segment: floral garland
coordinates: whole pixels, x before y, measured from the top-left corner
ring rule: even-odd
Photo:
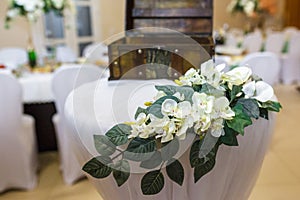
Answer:
[[[199,179],[212,170],[216,162],[216,156],[220,145],[238,146],[237,135],[244,135],[244,128],[252,124],[252,119],[264,118],[268,120],[268,111],[280,112],[281,107],[280,103],[271,100],[274,95],[273,88],[252,73],[250,68],[242,66],[225,73],[223,71],[225,64],[215,66],[212,60],[202,64],[200,69],[191,68],[186,74],[175,81],[178,85],[170,85],[156,86],[158,93],[153,102],[145,102],[146,107],[137,109],[135,116],[136,122],[119,124],[110,129],[105,135],[94,135],[94,143],[99,156],[93,158],[83,166],[83,170],[95,178],[104,178],[112,174],[118,186],[123,185],[128,179],[132,171],[130,162],[139,163],[140,167],[148,170],[141,180],[141,189],[144,195],[151,195],[159,193],[164,186],[164,176],[161,169],[165,166],[168,177],[179,185],[183,185],[184,175],[184,169],[176,155],[179,149],[179,143],[186,140],[190,136],[194,137],[189,153],[191,167],[194,171],[194,182],[196,183]]]
[[[232,0],[228,6],[227,9],[227,11],[231,13],[235,13],[239,12],[244,13],[249,17],[253,17],[257,11],[258,12],[260,9],[259,4],[259,0]]]
[[[43,13],[47,13],[48,12],[53,11],[58,15],[63,16],[64,9],[70,9],[73,13],[75,6],[74,8],[73,1],[71,0],[10,0],[8,9],[6,15],[5,21],[5,25],[8,29],[9,28],[10,22],[14,19],[19,16],[26,17],[26,19],[30,22],[35,22]]]

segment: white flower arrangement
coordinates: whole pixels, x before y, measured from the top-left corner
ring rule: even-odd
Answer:
[[[255,13],[259,11],[259,0],[232,0],[228,6],[227,9],[228,12],[233,13],[239,12],[244,13],[249,17],[251,17],[255,15]]]
[[[118,185],[123,185],[128,179],[130,175],[130,162],[140,162],[139,166],[149,170],[141,180],[141,189],[144,195],[151,195],[159,193],[164,185],[164,176],[161,170],[165,165],[168,177],[179,185],[183,185],[184,170],[180,162],[175,156],[179,148],[179,142],[187,139],[189,134],[195,137],[190,149],[190,164],[194,171],[194,179],[195,183],[202,177],[213,169],[219,145],[238,146],[237,135],[244,135],[244,128],[252,124],[252,120],[260,117],[268,119],[268,111],[280,112],[281,107],[280,103],[272,101],[274,94],[273,88],[252,74],[251,69],[245,66],[238,67],[228,72],[223,72],[224,64],[215,66],[211,59],[201,65],[200,69],[191,68],[181,77],[175,81],[178,85],[168,85],[156,86],[158,92],[153,101],[145,103],[146,107],[137,109],[134,122],[119,124],[110,129],[105,135],[94,135],[95,148],[100,155],[90,160],[83,166],[83,170],[96,178],[105,178],[112,173]]]
[[[9,6],[6,14],[5,23],[7,28],[9,27],[9,23],[14,19],[19,16],[25,17],[29,22],[35,22],[43,13],[47,13],[48,12],[53,11],[58,15],[63,15],[64,9],[70,9],[73,13],[75,8],[72,0],[10,0],[9,2]]]

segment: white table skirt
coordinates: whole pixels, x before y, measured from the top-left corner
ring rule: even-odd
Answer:
[[[28,74],[24,74],[22,77],[18,78],[18,79],[22,86],[23,90],[23,103],[42,103],[53,102],[54,100],[53,93],[52,95],[51,83],[53,75],[52,73],[32,73]]]
[[[196,185],[193,181],[193,173],[188,161],[188,154],[184,154],[181,158],[185,172],[185,178],[182,188],[165,177],[165,186],[159,194],[152,196],[143,196],[140,187],[140,182],[143,174],[132,174],[127,183],[120,187],[117,186],[111,175],[107,178],[98,180],[90,177],[89,178],[102,196],[104,200],[137,200],[207,200],[246,200],[249,196],[256,180],[271,137],[272,128],[274,125],[274,114],[270,114],[270,120],[259,119],[251,126],[246,129],[244,137],[240,136],[239,138],[240,147],[233,147],[221,146],[218,154],[215,168],[208,174],[203,177]],[[71,93],[66,101],[65,112],[68,122],[75,131],[73,137],[74,141],[73,145],[78,158],[82,165],[98,153],[94,149],[93,134],[105,134],[108,128],[119,122],[131,121],[134,113],[137,106],[143,106],[143,102],[151,100],[156,92],[153,87],[154,83],[150,81],[128,81],[109,83],[102,79],[99,83],[89,83],[82,86]],[[114,86],[120,83],[119,88]]]

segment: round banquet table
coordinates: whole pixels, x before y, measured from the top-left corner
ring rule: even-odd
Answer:
[[[119,188],[111,175],[104,179],[96,179],[89,176],[88,177],[104,200],[178,200],[246,200],[249,196],[258,176],[271,137],[275,119],[275,114],[269,113],[269,120],[262,119],[254,120],[254,124],[246,128],[245,132],[245,136],[239,136],[238,139],[240,146],[236,147],[221,146],[219,149],[214,169],[209,173],[203,177],[195,185],[193,175],[193,171],[190,166],[188,153],[183,154],[180,159],[185,171],[183,187],[171,182],[165,174],[165,186],[159,194],[150,196],[144,196],[141,191],[140,187],[140,183],[143,173],[135,173],[131,174],[129,180]],[[73,91],[68,97],[66,103],[65,112],[69,125],[74,129],[73,142],[73,146],[79,161],[83,165],[94,156],[98,155],[94,148],[93,137],[94,134],[103,134],[115,124],[128,121],[132,121],[135,111],[138,106],[143,106],[143,102],[151,100],[155,96],[156,92],[154,85],[161,84],[172,84],[174,83],[166,80],[150,80],[144,81],[136,80],[108,81],[103,79],[96,82],[89,83],[82,86]]]

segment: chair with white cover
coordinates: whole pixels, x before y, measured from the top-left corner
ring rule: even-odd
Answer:
[[[289,27],[285,27],[283,31],[286,38],[289,39],[294,35],[298,33],[299,33],[299,31],[297,27],[291,26],[287,26]]]
[[[0,165],[0,192],[9,189],[25,189],[29,190],[35,188],[37,184],[37,173],[38,163],[37,156],[38,154],[36,138],[34,130],[34,121],[33,117],[23,114],[22,93],[22,88],[19,82],[10,74],[0,72],[0,126],[0,156],[1,160]]]
[[[22,48],[16,47],[8,47],[0,49],[0,64],[2,64],[11,70],[15,69],[19,66],[28,63],[28,58],[26,50]]]
[[[281,74],[281,79],[284,84],[289,84],[297,82],[300,82],[300,32],[297,33],[291,36],[289,44],[288,52],[281,58],[282,63]]]
[[[248,55],[241,61],[240,65],[243,66],[247,66],[252,69],[253,74],[255,74],[262,78],[264,81],[271,85],[273,85],[279,83],[280,64],[280,60],[277,55],[271,52],[257,52]]]
[[[76,54],[70,47],[66,46],[62,45],[64,46],[57,46],[56,49],[56,60],[57,62],[68,63],[72,63],[76,62],[77,58]]]
[[[265,51],[273,52],[279,56],[281,55],[282,50],[284,46],[285,41],[285,37],[283,33],[281,32],[276,32],[269,34],[266,39],[265,44]]]
[[[248,33],[244,38],[242,45],[243,48],[245,48],[246,52],[249,53],[259,52],[261,50],[263,43],[263,38],[260,32],[250,32],[252,33]]]
[[[247,200],[258,176],[260,168],[269,143],[274,125],[274,116],[271,112],[268,120],[261,119],[254,121],[254,124],[246,129],[245,136],[238,138],[240,146],[235,148],[226,146],[221,146],[218,153],[216,165],[212,171],[204,176],[197,184],[194,183],[193,174],[189,162],[189,153],[184,153],[180,158],[181,162],[185,170],[185,175],[182,188],[168,179],[165,179],[165,186],[159,194],[151,196],[144,196],[141,191],[140,186],[140,182],[144,174],[143,172],[131,174],[129,179],[122,187],[118,187],[111,175],[104,179],[96,179],[88,176],[90,180],[97,189],[101,196],[105,200],[137,200],[197,200],[201,199],[222,200]],[[115,124],[133,120],[134,113],[136,108],[156,95],[156,91],[153,85],[165,84],[171,85],[172,82],[165,80],[151,80],[143,81],[139,80],[121,81],[114,81],[110,83],[105,80],[86,84],[76,89],[71,93],[66,101],[65,108],[65,114],[69,124],[77,130],[75,136],[80,140],[76,145],[79,150],[78,154],[79,160],[82,165],[96,155],[98,155],[94,147],[93,134],[103,134]],[[167,173],[164,168],[163,173]]]
[[[73,184],[78,180],[84,177],[84,175],[81,170],[81,167],[75,157],[75,154],[72,147],[72,129],[66,125],[65,120],[64,112],[64,107],[65,101],[70,92],[75,88],[80,86],[82,84],[90,82],[96,80],[101,77],[102,73],[102,69],[92,64],[82,65],[70,64],[66,64],[56,70],[53,76],[52,83],[52,89],[55,101],[55,105],[58,113],[54,115],[52,119],[55,127],[58,145],[58,149],[60,157],[60,161],[63,178],[66,184]]]

